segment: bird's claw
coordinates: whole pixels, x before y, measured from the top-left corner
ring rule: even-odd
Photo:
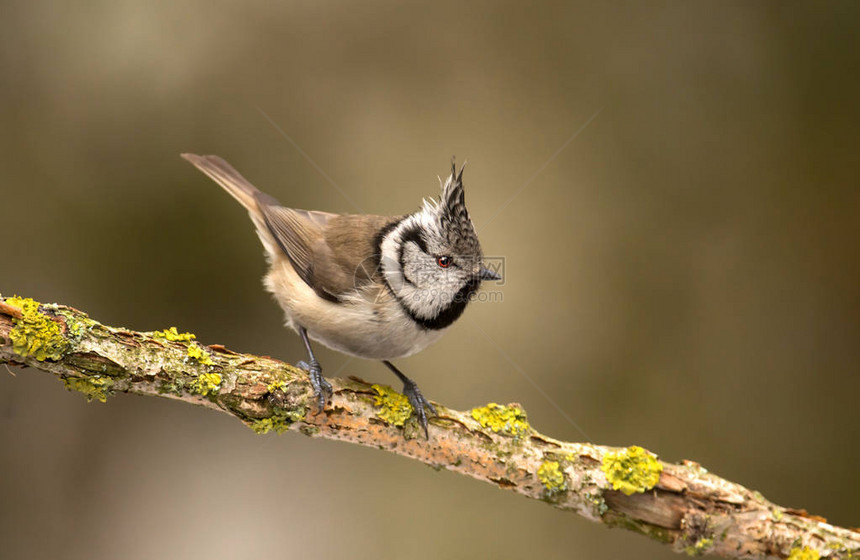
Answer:
[[[415,415],[425,434],[425,438],[429,440],[428,423],[428,411],[434,416],[438,416],[437,411],[431,402],[424,397],[417,385],[411,380],[404,382],[403,392],[413,409]]]
[[[322,371],[319,362],[315,360],[311,360],[310,364],[300,360],[296,365],[300,368],[308,372],[313,390],[317,401],[318,409],[317,413],[322,412],[332,396],[333,390],[331,385],[322,375]]]

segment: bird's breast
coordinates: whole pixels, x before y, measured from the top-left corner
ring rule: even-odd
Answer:
[[[287,325],[294,329],[304,327],[312,339],[340,352],[367,359],[388,360],[404,357],[418,352],[438,340],[446,329],[428,329],[418,324],[408,316],[388,290],[381,285],[371,285],[346,295],[337,303],[319,297],[297,274],[285,258],[283,262],[275,262],[264,281],[267,288],[274,296],[286,314]]]

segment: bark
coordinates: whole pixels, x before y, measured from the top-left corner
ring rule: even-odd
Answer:
[[[761,494],[708,472],[695,462],[667,463],[639,447],[621,448],[556,440],[531,429],[519,404],[489,405],[468,411],[454,411],[434,402],[440,416],[431,419],[429,440],[412,417],[407,399],[386,386],[373,385],[356,378],[332,379],[333,397],[322,413],[316,411],[309,380],[303,371],[275,359],[233,352],[219,345],[202,346],[189,334],[174,331],[138,332],[101,325],[82,312],[66,306],[46,305],[20,298],[0,298],[0,363],[32,367],[58,376],[68,388],[84,393],[90,399],[104,400],[119,392],[176,399],[230,414],[259,433],[289,431],[370,446],[479,479],[612,527],[622,527],[671,545],[674,550],[692,555],[708,554],[736,558],[860,558],[860,533],[831,525],[821,518],[770,503]]]

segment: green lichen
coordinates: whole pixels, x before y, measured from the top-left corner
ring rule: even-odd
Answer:
[[[599,492],[595,494],[590,496],[590,502],[595,506],[597,514],[602,517],[609,509],[609,507],[606,503],[603,497]]]
[[[288,431],[292,424],[303,419],[307,415],[307,410],[303,408],[292,410],[276,408],[275,412],[269,417],[256,420],[249,423],[249,427],[256,433],[262,435],[274,430],[278,434]],[[311,435],[315,432],[302,431],[307,435]]]
[[[67,327],[67,337],[78,339],[88,330],[98,325],[99,323],[89,318],[87,315],[80,312],[72,312],[67,309],[59,309],[58,313],[64,317]]]
[[[707,537],[703,537],[696,541],[693,545],[689,545],[684,548],[685,553],[691,556],[700,556],[704,554],[713,546],[714,542],[712,538]]]
[[[161,331],[156,331],[152,333],[152,337],[174,342],[189,342],[197,338],[193,333],[186,332],[180,334],[175,326]]]
[[[374,405],[379,408],[377,416],[388,424],[399,427],[403,427],[405,423],[412,415],[413,409],[407,397],[395,391],[389,387],[376,384],[372,384],[372,388],[376,393],[374,399]]]
[[[64,378],[63,381],[67,390],[74,390],[86,396],[89,402],[95,399],[102,403],[106,402],[107,397],[111,394],[110,389],[113,384],[113,379],[103,376],[95,375],[90,377],[78,378]]]
[[[607,479],[612,485],[613,489],[622,491],[626,495],[644,492],[652,488],[658,483],[662,469],[662,464],[649,452],[638,446],[632,446],[616,452],[607,453],[603,459],[601,469],[605,474]]]
[[[482,427],[488,428],[495,432],[518,438],[527,433],[530,429],[525,411],[515,406],[505,406],[494,403],[490,403],[483,407],[479,407],[471,410],[471,416],[480,423]]]
[[[201,395],[206,396],[217,391],[221,385],[222,379],[221,375],[217,373],[201,373],[190,385],[191,390]]]
[[[175,378],[169,379],[163,382],[158,388],[159,393],[164,394],[171,394],[182,395],[186,384],[186,380],[180,376]]]
[[[567,486],[564,474],[560,467],[559,463],[555,461],[546,461],[542,463],[537,472],[537,476],[546,489],[546,494],[553,495],[566,491]]]
[[[299,427],[299,431],[303,434],[309,437],[312,437],[316,435],[320,432],[320,428],[316,426],[310,425],[303,425]]]
[[[14,353],[23,356],[33,356],[37,361],[54,360],[61,360],[71,345],[64,335],[62,327],[39,310],[40,303],[29,298],[11,297],[4,301],[9,306],[19,309],[22,313],[22,318],[13,318],[14,326],[9,335],[12,342]]]
[[[214,362],[206,351],[196,343],[193,343],[188,346],[187,353],[188,357],[194,360],[203,365],[214,365]]]
[[[282,433],[283,429],[279,430],[281,424],[271,417],[257,420],[250,423],[249,425],[254,432],[260,435],[265,434],[274,429],[279,433]]]
[[[860,549],[855,548],[851,549],[847,548],[845,543],[837,541],[832,541],[827,544],[827,548],[834,552],[824,558],[840,558],[843,560],[855,560],[860,559]]]
[[[787,560],[819,560],[821,554],[816,550],[812,549],[806,546],[802,547],[795,547],[791,550]]]

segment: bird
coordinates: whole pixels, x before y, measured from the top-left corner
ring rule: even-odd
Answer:
[[[438,200],[425,198],[416,212],[397,216],[333,213],[284,207],[273,197],[259,190],[219,156],[184,153],[183,157],[223,188],[247,210],[263,246],[269,267],[263,282],[285,313],[287,326],[299,333],[309,358],[296,364],[307,371],[319,411],[323,410],[333,394],[331,384],[322,376],[322,369],[312,349],[311,340],[348,355],[381,361],[403,384],[403,390],[428,440],[428,416],[438,414],[433,404],[423,396],[416,383],[390,361],[412,355],[437,341],[459,317],[484,281],[501,280],[499,273],[485,266],[481,245],[465,204],[463,181],[464,164],[458,172],[452,158],[451,172],[445,181],[439,180],[442,191]]]

